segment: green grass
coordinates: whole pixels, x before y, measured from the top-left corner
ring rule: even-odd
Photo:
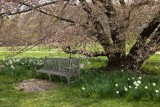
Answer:
[[[45,58],[45,56],[56,57],[66,57],[70,56],[62,52],[57,49],[52,49],[50,52],[51,54],[48,53],[48,48],[41,47],[40,51],[38,47],[31,50],[36,52],[29,51],[21,54],[16,57],[22,57],[21,62],[25,62],[24,64],[18,62],[11,64],[16,68],[12,69],[9,64],[4,66],[6,66],[4,70],[0,72],[0,107],[64,107],[62,106],[69,107],[140,107],[160,107],[159,99],[157,100],[156,98],[150,99],[150,95],[144,95],[137,101],[133,100],[134,95],[128,94],[125,93],[121,98],[115,92],[116,90],[120,90],[123,86],[127,84],[133,85],[133,80],[129,84],[127,79],[134,77],[135,79],[141,76],[143,84],[142,85],[143,88],[141,93],[145,92],[144,85],[151,86],[153,82],[156,82],[158,89],[160,85],[160,74],[159,76],[160,71],[159,66],[160,68],[160,60],[159,62],[160,56],[158,55],[154,55],[143,65],[143,69],[147,69],[147,72],[154,72],[158,74],[157,76],[150,75],[140,75],[121,73],[117,72],[111,73],[104,73],[106,72],[97,73],[97,68],[106,64],[107,62],[105,57],[91,58],[84,58],[82,62],[84,66],[82,70],[82,74],[81,81],[78,81],[70,86],[71,87],[66,86],[66,79],[60,79],[59,77],[55,77],[52,81],[53,81],[59,84],[59,88],[54,90],[50,90],[43,92],[33,92],[29,93],[21,91],[17,91],[16,88],[17,84],[23,80],[33,78],[31,70],[33,69],[31,65],[33,63],[27,61],[25,63],[26,58],[23,57]],[[6,54],[10,55],[14,53],[8,52],[0,52],[0,59],[7,58]],[[117,83],[120,87],[115,90],[115,83]],[[109,83],[113,86],[112,87],[108,87],[105,85]],[[42,76],[38,74],[37,78],[42,78]],[[85,86],[85,91],[81,89]],[[129,92],[134,93],[134,90]],[[112,92],[108,95],[107,92]],[[156,67],[159,69],[153,69]],[[153,90],[149,91],[147,92],[152,92]],[[29,67],[26,65],[30,65]],[[76,56],[78,55],[73,55]],[[46,78],[47,80],[47,75]]]
[[[142,70],[146,72],[146,73],[157,74],[157,73],[160,74],[160,55],[158,54],[154,54],[156,55],[152,55],[144,64],[143,63]]]
[[[64,85],[61,85],[59,89],[54,90],[50,90],[43,92],[26,93],[22,91],[17,91],[16,92],[15,87],[17,83],[17,80],[14,79],[14,77],[0,75],[0,107],[43,107],[63,107],[61,106],[70,107],[105,107],[138,107],[136,106],[145,107],[159,107],[160,105],[160,103],[159,102],[149,101],[138,101],[140,102],[134,101],[127,101],[126,99],[120,98],[122,99],[114,98],[115,99],[109,98],[102,99],[100,98],[89,98],[83,97],[77,93],[77,89],[72,87],[68,87]]]
[[[47,56],[48,57],[68,57],[70,56],[62,52],[60,52],[56,50],[55,50],[50,52],[46,51],[28,51],[21,53],[17,55],[17,53],[15,52],[0,52],[0,59],[8,59],[14,57],[32,57],[39,58],[43,58]]]

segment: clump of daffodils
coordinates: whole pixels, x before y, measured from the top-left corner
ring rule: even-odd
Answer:
[[[137,87],[140,87],[138,86],[142,83],[141,82],[139,79],[137,82],[136,80],[133,84]]]

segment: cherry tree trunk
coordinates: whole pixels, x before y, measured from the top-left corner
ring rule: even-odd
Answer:
[[[135,60],[134,56],[132,57],[128,57],[124,55],[119,53],[115,53],[114,56],[112,56],[108,57],[107,69],[118,69],[129,70],[127,69],[132,70],[136,72],[140,72],[141,67],[144,61],[145,61],[144,58],[140,58],[140,57],[136,59]],[[137,61],[138,60],[140,61]]]

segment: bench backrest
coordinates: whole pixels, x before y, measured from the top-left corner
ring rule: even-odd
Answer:
[[[80,65],[80,58],[45,58],[45,62],[44,67],[43,69],[48,70],[52,70],[56,72],[56,71],[59,72],[64,72],[70,70],[72,72],[77,72],[80,68],[79,69]],[[73,69],[68,69],[71,68]]]

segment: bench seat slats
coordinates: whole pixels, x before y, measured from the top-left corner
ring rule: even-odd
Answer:
[[[57,72],[53,71],[49,70],[51,71],[41,70],[37,70],[37,72],[44,73],[52,75],[56,75],[60,76],[67,77],[67,73],[68,72]],[[68,76],[73,77],[77,75],[75,74],[70,74],[72,75],[68,75]]]

